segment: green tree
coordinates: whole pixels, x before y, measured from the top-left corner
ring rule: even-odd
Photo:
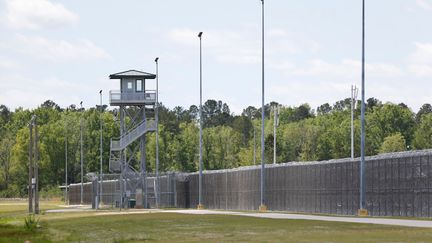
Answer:
[[[417,112],[416,117],[416,122],[419,123],[420,123],[423,116],[424,115],[432,113],[432,106],[429,104],[423,104],[419,111]]]
[[[322,105],[317,108],[317,114],[320,115],[326,115],[330,113],[331,113],[332,109],[332,107],[328,104],[330,103],[326,103]]]
[[[411,145],[414,134],[415,128],[415,124],[414,113],[410,109],[402,107],[398,105],[388,103],[381,106],[375,106],[371,113],[367,114],[366,119],[366,145],[368,148],[367,150],[369,155],[376,154],[379,150],[380,146],[386,137],[393,135],[400,132],[405,139],[407,145]]]
[[[15,141],[11,133],[7,133],[0,141],[0,190],[7,190],[9,185],[11,182],[11,166],[12,152],[12,148],[14,145]]]
[[[413,145],[415,149],[427,149],[432,148],[432,114],[423,115],[421,121],[415,133],[414,138]]]
[[[244,116],[237,116],[233,118],[232,125],[231,125],[233,129],[242,135],[242,143],[245,147],[246,146],[251,137],[252,135],[253,137],[253,126],[252,122],[248,117]]]
[[[396,133],[396,134],[386,137],[380,148],[380,153],[398,152],[407,150],[406,149],[406,145],[405,140],[402,134],[400,133]]]
[[[208,128],[204,130],[203,137],[203,162],[204,168],[212,170],[217,169],[238,167],[239,161],[237,155],[240,150],[241,138],[240,134],[230,127],[224,126],[218,126],[216,127]]]
[[[197,125],[193,123],[180,123],[180,132],[173,141],[170,146],[170,150],[173,151],[173,159],[171,162],[171,167],[176,170],[190,172],[198,170],[199,136],[199,130]]]

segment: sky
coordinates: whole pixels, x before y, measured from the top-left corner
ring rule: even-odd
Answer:
[[[182,106],[186,108],[193,104],[199,104],[199,43],[198,32],[203,31],[203,100],[212,99],[225,101],[234,113],[239,115],[248,105],[261,106],[261,1],[257,0],[128,0],[118,1],[96,0],[0,0],[0,103],[14,109],[18,107],[35,108],[49,98],[64,107],[82,102],[86,108],[95,106],[99,101],[99,90],[103,89],[103,102],[107,104],[109,90],[119,90],[119,81],[107,78],[111,74],[131,69],[155,73],[155,57],[159,57],[159,100],[168,107]],[[304,0],[300,1],[280,0],[265,0],[265,102],[275,101],[287,106],[298,106],[306,102],[314,109],[324,103],[332,103],[350,96],[351,85],[361,86],[361,0]],[[405,103],[415,112],[425,103],[432,103],[432,32],[429,27],[432,22],[432,0],[390,0],[366,1],[366,97],[375,97],[385,102]],[[149,87],[156,87],[153,79]]]

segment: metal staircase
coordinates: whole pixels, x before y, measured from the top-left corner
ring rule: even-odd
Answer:
[[[129,131],[119,138],[117,139],[111,139],[111,150],[119,151],[124,149],[130,144],[139,138],[143,135],[148,132],[152,132],[156,130],[156,123],[154,119],[148,119],[141,121],[135,128]]]
[[[119,138],[111,138],[110,149],[109,170],[113,173],[121,171],[121,151],[133,142],[143,135],[148,132],[152,132],[156,130],[156,124],[154,119],[146,119],[141,122],[131,130]]]
[[[109,171],[112,173],[116,173],[121,172],[121,151],[117,150],[112,150],[111,148],[110,152],[109,163]]]

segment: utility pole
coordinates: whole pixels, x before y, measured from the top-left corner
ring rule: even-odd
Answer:
[[[273,107],[274,117],[274,143],[273,164],[276,164],[276,146],[277,138],[276,140],[277,132],[277,128],[279,124],[279,107],[280,106],[276,105]]]
[[[33,213],[39,214],[39,206],[38,183],[38,155],[39,157],[38,148],[38,135],[36,119],[36,115],[33,115],[29,123],[29,174],[28,197],[28,209],[29,213]],[[33,137],[33,127],[34,129],[34,140]],[[34,208],[32,207],[34,202]]]
[[[102,99],[102,90],[100,90],[100,130],[100,184],[99,203],[102,203],[103,184],[103,139],[102,134],[103,130],[102,123],[103,112]]]
[[[67,123],[65,125],[65,203],[67,206],[68,202],[68,146]]]
[[[254,143],[253,158],[253,162],[255,166],[256,164],[256,129],[254,124],[252,122],[253,126],[253,137]]]
[[[80,158],[81,180],[80,197],[80,204],[83,204],[83,172],[84,174],[83,165],[83,125],[82,114],[83,110],[82,103],[83,103],[81,100],[80,105],[81,109],[80,126]]]
[[[29,172],[28,191],[28,211],[29,213],[33,213],[33,122],[34,116],[33,116],[29,124]]]
[[[35,187],[34,195],[35,205],[35,210],[34,210],[36,214],[39,214],[39,195],[38,191],[39,187],[38,186],[39,182],[38,177],[38,158],[39,154],[38,147],[38,131],[36,117],[35,115],[33,120],[35,136],[34,145],[34,167]]]
[[[253,120],[254,115],[255,117],[255,111],[253,115],[252,112],[248,114],[248,115],[253,127],[253,164],[256,165],[256,135],[255,126]]]
[[[357,97],[358,93],[358,89],[356,86],[352,85],[351,88],[351,159],[353,160],[355,155],[354,154],[354,112],[356,108]]]

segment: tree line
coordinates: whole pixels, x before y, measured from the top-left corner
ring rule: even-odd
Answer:
[[[99,150],[100,122],[102,118],[103,130],[103,171],[108,174],[110,138],[119,137],[119,126],[116,116],[116,110],[109,110],[106,106],[81,109],[72,104],[64,109],[51,100],[48,100],[33,110],[18,108],[12,111],[4,105],[0,105],[0,197],[22,196],[26,194],[28,166],[28,156],[29,134],[28,123],[32,115],[36,115],[39,131],[39,161],[40,189],[56,187],[65,183],[65,155],[68,154],[68,183],[80,183],[80,126],[82,121],[83,127],[84,161],[84,173],[99,171],[100,154]],[[277,131],[277,162],[304,161],[317,161],[350,157],[351,101],[348,97],[331,105],[327,102],[314,110],[307,104],[296,106],[281,106]],[[205,169],[211,170],[250,165],[261,162],[261,113],[265,114],[265,161],[270,164],[273,159],[273,132],[274,118],[271,107],[279,105],[276,101],[265,105],[264,110],[252,106],[246,107],[240,115],[234,115],[225,102],[214,100],[207,100],[203,106],[203,164]],[[366,104],[366,155],[374,155],[379,153],[432,148],[432,105],[424,104],[416,114],[404,104],[383,103],[377,99],[369,98]],[[185,108],[178,106],[171,109],[160,103],[159,110],[159,158],[161,171],[179,171],[192,172],[198,170],[199,122],[199,109],[195,105]],[[152,172],[155,167],[155,133],[147,134],[147,169]],[[355,155],[360,156],[360,110],[358,105],[354,112],[355,144]]]

